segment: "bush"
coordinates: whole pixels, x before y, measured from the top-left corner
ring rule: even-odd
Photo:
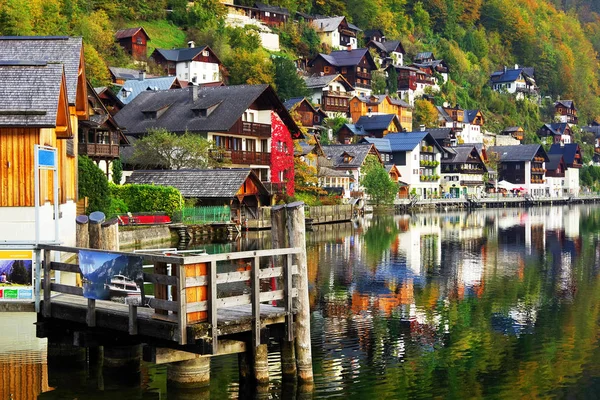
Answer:
[[[110,192],[107,179],[104,173],[91,159],[86,156],[78,156],[78,190],[80,198],[88,197],[88,206],[86,213],[98,211],[108,214],[110,203]]]
[[[173,187],[148,185],[127,184],[120,186],[112,185],[111,189],[113,196],[123,201],[129,212],[163,212],[172,217],[177,212],[181,210],[184,204],[183,199],[179,191]]]

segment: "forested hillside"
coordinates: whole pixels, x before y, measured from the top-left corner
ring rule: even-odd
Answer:
[[[325,15],[344,15],[363,30],[381,28],[389,38],[402,40],[409,61],[418,51],[434,51],[437,58],[443,58],[451,68],[451,81],[444,85],[436,101],[459,105],[464,108],[482,108],[492,129],[510,125],[522,125],[530,132],[552,116],[547,105],[558,98],[575,100],[583,123],[600,118],[600,77],[597,54],[600,50],[600,2],[590,0],[271,0],[271,4],[287,7],[292,13],[296,11]],[[271,54],[261,48],[257,35],[251,31],[226,27],[224,23],[225,7],[216,0],[200,0],[189,6],[187,0],[97,0],[0,0],[0,33],[6,35],[80,35],[84,37],[88,74],[94,85],[107,84],[108,78],[107,65],[131,66],[132,62],[113,41],[114,31],[121,28],[141,25],[146,27],[152,38],[151,46],[184,46],[189,39],[208,44],[214,49],[229,70],[230,83],[278,83],[285,87],[290,81],[277,76],[288,72]],[[534,67],[537,83],[545,100],[540,107],[491,91],[487,84],[490,72],[515,64]],[[278,29],[283,50],[278,55],[290,60],[298,56],[309,57],[323,50],[315,33],[307,24],[300,22]],[[252,5],[252,0],[241,0],[241,4]]]

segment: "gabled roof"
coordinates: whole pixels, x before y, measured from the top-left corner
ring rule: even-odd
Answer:
[[[14,36],[4,36],[0,38],[0,61],[10,61],[14,60],[31,61],[42,61],[50,63],[63,63],[66,79],[68,99],[69,104],[75,104],[76,97],[80,63],[82,59],[83,46],[81,37],[53,36],[49,36],[45,37],[41,36],[28,37]]]
[[[362,58],[366,56],[372,68],[376,68],[375,64],[367,48],[360,48],[362,49],[343,50],[333,51],[329,54],[324,54],[320,53],[317,57],[321,57],[328,63],[333,66],[339,67],[348,66],[355,66],[359,64]]]
[[[477,157],[483,163],[483,161],[480,154],[474,146],[459,146],[453,148],[455,156],[451,160],[442,159],[442,163],[447,164],[463,164],[468,162],[470,156],[474,153]],[[488,169],[483,165],[484,172]]]
[[[378,34],[379,34],[379,36],[385,37],[384,32],[380,29],[369,29],[364,31],[364,36],[367,37],[372,37]]]
[[[487,153],[494,152],[498,154],[501,162],[517,162],[532,161],[539,151],[541,151],[543,156],[547,161],[547,155],[542,146],[538,144],[531,144],[525,145],[506,146],[492,146],[487,149]]]
[[[150,78],[144,80],[134,79],[128,80],[124,82],[122,87],[117,94],[118,99],[124,104],[127,104],[134,100],[140,93],[147,91],[158,91],[171,89],[174,83],[176,83],[177,78],[174,76],[170,76],[166,77]]]
[[[600,138],[600,126],[585,126],[581,128],[584,131],[589,132],[595,134],[596,139],[597,138]]]
[[[498,83],[507,83],[516,81],[522,73],[525,75],[525,78],[533,79],[533,68],[522,67],[515,69],[509,69],[497,71],[493,72],[490,77],[491,84]]]
[[[427,128],[426,131],[430,133],[433,138],[437,141],[443,141],[447,139],[451,136],[453,132],[453,128]]]
[[[564,159],[567,164],[572,164],[575,162],[575,158],[578,153],[580,149],[579,145],[576,143],[571,143],[569,144],[554,144],[549,148],[548,154],[558,154],[562,155]]]
[[[331,32],[337,29],[341,23],[346,18],[343,16],[337,16],[333,17],[318,18],[314,19],[313,24],[316,28],[317,31],[322,32]]]
[[[255,3],[255,8],[256,8],[261,11],[266,11],[270,12],[289,16],[289,12],[287,8],[284,8],[277,6],[270,5],[258,2]]]
[[[346,91],[353,91],[354,87],[340,74],[333,74],[329,75],[315,75],[308,77],[304,77],[305,82],[308,89],[315,89],[327,87],[331,83],[335,81],[341,83],[345,87]]]
[[[297,98],[293,98],[289,99],[283,103],[287,110],[290,111],[305,100],[307,103],[314,112],[317,112],[311,104],[307,101],[305,97],[295,97]]]
[[[389,140],[386,138],[380,138],[366,137],[361,140],[361,143],[370,143],[374,145],[380,153],[391,153],[392,151]]]
[[[475,122],[474,121],[478,113],[480,113],[480,110],[478,109],[474,110],[464,110],[464,122],[469,123]]]
[[[389,140],[390,145],[392,152],[403,151],[411,151],[418,147],[423,140],[434,145],[439,151],[443,151],[443,149],[431,135],[428,131],[415,131],[413,132],[403,132],[391,133],[385,136],[385,139]]]
[[[211,87],[198,87],[198,99],[194,102],[192,96],[193,86],[183,89],[174,89],[163,91],[147,91],[143,92],[117,114],[115,118],[118,124],[126,129],[128,134],[145,134],[149,128],[164,128],[172,132],[182,133],[187,131],[194,132],[228,132],[247,109],[256,102],[269,105],[281,118],[288,127],[293,135],[298,131],[298,127],[273,90],[268,84],[260,85],[242,85]],[[167,107],[162,116],[156,119],[147,119],[144,115],[145,110],[158,110]],[[206,116],[202,116],[192,110],[216,106],[213,111]]]
[[[140,74],[144,72],[134,69],[125,68],[117,67],[108,67],[109,70],[114,79],[128,80],[129,79],[138,79]],[[146,73],[146,78],[155,77]]]
[[[151,56],[155,54],[153,53],[155,52],[161,55],[168,61],[179,62],[190,61],[194,59],[200,53],[205,50],[209,51],[216,57],[215,53],[206,45],[202,46],[173,49],[162,49],[156,48]]]
[[[543,129],[545,128],[554,135],[556,135],[556,136],[565,134],[565,130],[570,129],[568,123],[552,123],[548,124],[547,122],[540,130],[541,131],[545,130]]]
[[[133,27],[135,28],[131,28],[119,30],[115,33],[115,39],[118,40],[125,38],[131,37],[138,33],[141,30],[149,40],[151,39],[143,27]]]
[[[414,60],[416,62],[427,59],[435,59],[433,52],[420,52],[418,53],[417,53]]]
[[[180,191],[183,197],[188,198],[208,198],[229,199],[234,198],[237,193],[249,177],[253,180],[258,189],[265,195],[268,195],[268,191],[252,171],[251,169],[243,169],[195,169],[173,170],[135,170],[127,179],[126,183],[143,184],[151,184],[163,186],[170,186],[174,187]]]
[[[326,157],[331,161],[333,167],[340,168],[340,167],[353,168],[360,168],[367,156],[373,150],[373,144],[351,144],[345,145],[341,144],[337,145],[327,145],[321,146]],[[352,158],[349,163],[344,163],[344,154],[350,155]]]
[[[404,48],[400,41],[396,40],[386,40],[386,41],[382,43],[388,53],[397,52],[404,54],[405,52]]]
[[[558,153],[553,154],[549,152],[548,156],[549,160],[545,163],[545,168],[550,171],[554,171],[559,167],[561,162],[563,159],[563,155]]]
[[[522,132],[523,128],[519,126],[514,126],[512,127],[508,127],[504,129],[501,133],[514,133],[519,131],[520,129]]]
[[[362,116],[356,121],[355,125],[358,127],[362,127],[362,129],[366,131],[381,130],[387,130],[387,129],[391,123],[395,122],[397,127],[401,126],[400,122],[396,114],[379,114],[375,115],[367,116]]]
[[[365,136],[369,134],[364,130],[362,126],[358,126],[354,124],[348,123],[346,123],[340,127],[340,130],[344,128],[344,127],[351,131],[354,135],[363,136]]]
[[[0,62],[0,126],[7,127],[13,126],[26,127],[55,127],[60,106],[59,97],[64,75],[62,64],[47,64],[43,62]],[[61,105],[68,109],[68,104]]]
[[[440,106],[435,106],[438,111],[438,120],[442,120],[446,122],[453,122],[453,120],[450,116],[445,110],[444,107]]]
[[[558,100],[558,101],[554,103],[554,105],[555,107],[559,105],[561,105],[567,108],[577,110],[577,109],[574,104],[573,100]]]

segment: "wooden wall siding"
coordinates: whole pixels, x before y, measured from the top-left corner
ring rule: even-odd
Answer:
[[[40,144],[57,147],[59,156],[59,197],[60,203],[64,203],[68,200],[76,200],[77,193],[76,188],[77,158],[66,155],[67,145],[66,140],[55,140],[54,129],[46,128],[42,129],[24,128],[0,128],[0,207],[31,207],[35,206],[34,193],[34,162],[33,149],[35,144]],[[53,193],[52,172],[42,171],[40,175],[41,188],[40,193],[40,202],[52,201]]]

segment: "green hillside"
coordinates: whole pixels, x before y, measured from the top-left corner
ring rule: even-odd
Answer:
[[[529,133],[528,141],[537,140],[532,134],[543,121],[548,123],[552,116],[549,105],[558,97],[575,100],[580,113],[580,121],[585,122],[600,118],[600,75],[596,51],[600,50],[600,6],[593,0],[442,0],[417,1],[413,0],[271,0],[272,4],[284,6],[294,11],[326,15],[344,15],[363,30],[381,28],[389,38],[402,40],[409,61],[419,51],[433,51],[437,58],[443,58],[451,68],[451,79],[434,98],[437,103],[448,102],[466,108],[479,108],[483,110],[488,128],[494,130],[511,125],[523,125]],[[188,40],[209,44],[216,52],[229,71],[230,83],[279,83],[288,95],[302,92],[301,85],[295,85],[293,79],[275,75],[289,73],[289,68],[274,65],[272,55],[261,48],[257,35],[251,30],[227,28],[224,23],[225,7],[217,0],[199,0],[188,6],[188,0],[132,0],[128,1],[52,0],[0,0],[0,33],[6,35],[82,35],[85,39],[88,74],[94,85],[106,84],[108,80],[107,65],[128,66],[132,62],[113,41],[113,32],[119,28],[143,25],[151,36],[150,48],[183,46]],[[493,92],[487,84],[490,72],[516,64],[535,68],[537,82],[545,100],[537,106],[528,101],[516,101],[510,96]],[[327,49],[321,47],[315,32],[305,23],[288,23],[278,31],[283,48],[280,54],[291,60],[298,56],[309,57]],[[242,4],[250,5],[254,1],[242,0]]]

